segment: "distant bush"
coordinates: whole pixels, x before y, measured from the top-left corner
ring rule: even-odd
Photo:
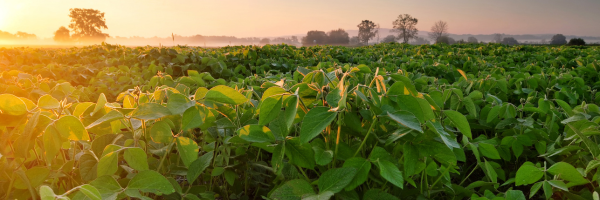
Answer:
[[[512,37],[506,37],[505,39],[504,37],[501,43],[503,44],[510,45],[517,45],[520,43],[517,40]]]
[[[263,45],[270,44],[270,39],[268,38],[264,38],[260,40],[260,44]]]
[[[572,38],[568,43],[568,45],[586,45],[585,41],[581,38]]]
[[[446,36],[442,36],[437,39],[436,44],[442,43],[445,44],[451,44],[449,45],[456,43],[456,42],[453,38]]]
[[[382,43],[385,43],[396,42],[397,39],[396,38],[394,35],[390,35],[386,36],[384,39],[383,37]]]
[[[562,45],[567,44],[566,37],[564,35],[560,34],[557,34],[553,36],[550,42],[550,44],[555,45]]]

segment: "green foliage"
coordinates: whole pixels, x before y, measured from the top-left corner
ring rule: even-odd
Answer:
[[[600,85],[598,70],[600,55],[597,47],[548,47],[489,44],[429,45],[384,44],[354,48],[329,46],[297,47],[282,45],[258,47],[243,46],[208,49],[181,46],[170,48],[137,47],[131,48],[104,44],[76,49],[0,49],[0,198],[19,199],[361,199],[593,199],[599,180],[600,98],[596,90]]]

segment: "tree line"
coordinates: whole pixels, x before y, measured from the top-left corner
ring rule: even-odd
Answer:
[[[377,43],[380,43],[380,25],[370,20],[362,20],[357,26],[359,30],[357,36],[351,38],[346,30],[341,28],[333,30],[327,32],[318,30],[314,30],[308,31],[306,36],[299,39],[295,36],[287,38],[280,37],[273,39],[265,38],[261,39],[257,38],[240,38],[221,36],[215,36],[218,38],[210,38],[224,42],[249,43],[254,44],[255,42],[262,45],[273,43],[302,44],[303,46],[320,45],[368,45],[369,41],[377,37]],[[92,9],[71,8],[70,11],[71,22],[68,26],[70,30],[63,26],[58,29],[54,34],[54,41],[67,43],[74,42],[84,43],[91,42],[100,42],[105,40],[109,35],[100,30],[108,28],[104,17],[105,13]],[[396,34],[386,36],[381,42],[398,42],[415,44],[419,45],[424,44],[430,44],[430,41],[418,35],[417,25],[419,20],[409,14],[401,14],[392,22],[393,28],[391,32]],[[447,22],[440,20],[433,24],[427,37],[435,43],[453,44],[458,43],[481,43],[475,37],[471,36],[466,41],[461,39],[457,41],[449,36],[449,26]],[[565,35],[557,34],[551,38],[549,44],[556,45],[585,45],[585,41],[580,38],[573,38],[567,43]],[[506,37],[502,34],[494,34],[494,39],[490,42],[511,45],[520,44],[514,37]],[[178,39],[193,42],[206,42],[208,36],[197,35],[189,37],[178,36]],[[29,38],[34,37],[36,35],[19,32],[15,35],[11,36],[17,38]],[[10,33],[0,31],[0,39]],[[175,40],[174,34],[172,39]]]

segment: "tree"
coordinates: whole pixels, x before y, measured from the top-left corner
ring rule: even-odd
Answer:
[[[454,44],[457,42],[454,39],[448,36],[445,35],[440,37],[436,40],[436,44]]]
[[[328,38],[327,34],[323,31],[313,30],[315,31],[309,31],[306,36],[302,38],[302,44],[306,46],[312,45],[316,45],[320,44],[321,45],[326,44]]]
[[[377,43],[379,43],[380,39],[380,31],[379,33],[380,28],[381,28],[379,23],[377,23],[376,26],[376,31],[377,39]]]
[[[297,36],[291,36],[290,40],[291,40],[292,43],[299,43]]]
[[[62,26],[54,33],[54,38],[53,36],[54,41],[59,42],[69,42],[71,41],[70,32],[66,27]]]
[[[104,16],[106,14],[97,10],[91,9],[71,8],[70,11],[69,17],[71,17],[71,23],[69,26],[73,31],[72,38],[78,41],[83,42],[97,42],[104,41],[109,35],[101,32],[101,29],[107,29],[107,27]]]
[[[330,44],[341,45],[345,45],[349,44],[350,39],[349,35],[345,30],[340,28],[340,29],[330,31],[329,33],[328,31],[328,36],[327,43]]]
[[[447,22],[441,21],[442,20],[435,22],[433,26],[431,27],[431,31],[429,34],[429,36],[432,40],[437,41],[439,40],[437,39],[443,36],[447,36],[448,32],[448,26]]]
[[[393,35],[389,35],[385,37],[384,37],[382,41],[380,42],[385,43],[396,42],[396,37]]]
[[[501,43],[503,44],[510,45],[517,45],[520,43],[517,40],[512,37],[506,37],[505,39],[504,37]]]
[[[421,45],[430,44],[430,41],[424,38],[418,37],[416,37],[413,42],[412,42],[409,44],[416,45]]]
[[[359,37],[359,42],[364,43],[368,45],[368,41],[374,37],[377,33],[377,30],[375,30],[376,26],[375,23],[369,20],[363,20],[357,27],[359,28],[358,39]]]
[[[38,37],[35,34],[31,34],[24,32],[19,31],[14,35],[19,39],[35,39]]]
[[[583,46],[586,45],[585,41],[581,38],[572,38],[568,43],[568,45],[579,45]]]
[[[403,43],[408,43],[409,39],[416,38],[418,34],[418,30],[416,27],[417,22],[418,24],[418,19],[415,18],[408,14],[403,14],[405,15],[399,15],[397,19],[393,22],[393,27],[392,32],[397,32],[398,34],[397,38],[403,41]]]
[[[560,34],[558,34],[554,35],[551,39],[550,44],[555,45],[562,45],[567,44],[566,37],[564,35]]]
[[[350,40],[349,44],[352,45],[358,45],[360,43],[359,40],[358,36],[354,36],[350,38]]]
[[[270,44],[270,39],[268,38],[264,38],[260,40],[259,44],[263,45]]]
[[[493,38],[493,42],[497,43],[501,43],[503,39],[503,34],[495,33],[497,34],[494,34]]]
[[[478,41],[475,37],[471,36],[469,38],[468,36],[467,42],[470,43],[478,43]]]

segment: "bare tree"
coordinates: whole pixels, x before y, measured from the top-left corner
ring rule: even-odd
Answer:
[[[398,34],[398,39],[404,40],[403,41],[403,43],[408,43],[409,39],[416,38],[418,34],[418,30],[416,27],[417,22],[418,24],[418,19],[415,18],[408,14],[403,14],[405,15],[399,15],[397,19],[393,22],[393,28],[392,32],[397,32]]]
[[[431,31],[429,34],[429,36],[432,40],[437,41],[440,37],[445,36],[447,36],[448,32],[448,26],[447,22],[441,21],[442,20],[435,22],[431,29]]]
[[[359,41],[362,43],[364,43],[368,45],[368,41],[374,37],[377,33],[376,27],[375,23],[369,20],[364,20],[357,26],[359,29],[359,35],[358,33]]]
[[[495,35],[494,33],[493,42],[497,43],[501,43],[503,39],[503,34],[496,33]]]

